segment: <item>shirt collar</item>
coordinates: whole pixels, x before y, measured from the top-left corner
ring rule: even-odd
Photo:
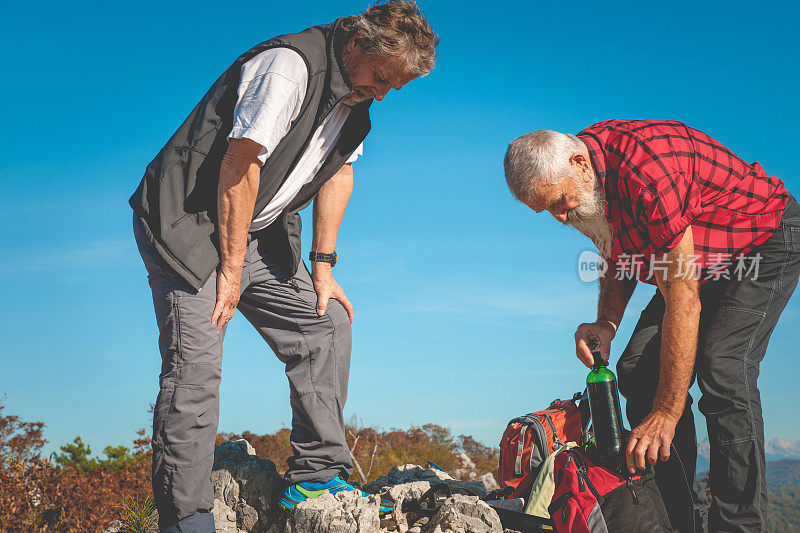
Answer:
[[[337,101],[353,92],[353,90],[350,82],[341,60],[341,50],[345,43],[345,33],[341,26],[342,19],[337,19],[334,23],[327,46],[328,57],[330,66],[328,73],[330,77],[329,85],[333,99]]]
[[[591,134],[581,133],[578,136],[584,143],[589,151],[590,159],[597,177],[600,179],[605,191],[606,185],[606,180],[607,166],[605,158],[603,154],[599,140]]]
[[[611,205],[616,203],[616,197],[610,189],[607,179],[608,166],[604,154],[602,150],[600,141],[592,134],[584,133],[580,133],[578,136],[586,146],[589,152],[590,159],[595,173],[600,181],[605,193],[607,203],[606,210],[606,217],[608,220],[611,213]]]

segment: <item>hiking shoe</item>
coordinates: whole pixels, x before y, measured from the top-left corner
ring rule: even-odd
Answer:
[[[289,510],[299,503],[308,499],[312,499],[321,496],[325,491],[335,494],[341,491],[353,491],[358,490],[362,496],[367,497],[371,495],[348,483],[337,476],[326,482],[317,482],[305,481],[290,485],[284,491],[280,501],[280,507],[285,510]],[[379,511],[380,516],[393,512],[393,506],[391,502],[381,499]]]

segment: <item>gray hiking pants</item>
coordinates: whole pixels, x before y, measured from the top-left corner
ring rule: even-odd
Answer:
[[[221,378],[223,330],[218,334],[210,319],[216,302],[216,276],[212,278],[197,292],[163,266],[154,250],[151,237],[134,215],[134,234],[148,274],[159,332],[159,345],[162,361],[158,393],[153,420],[153,488],[161,530],[169,532],[213,532],[213,490],[210,480],[219,415],[219,387]],[[330,300],[325,316],[316,315],[316,295],[308,270],[302,264],[293,278],[287,280],[280,266],[270,258],[272,231],[267,229],[251,234],[245,257],[238,310],[257,330],[282,362],[289,381],[292,416],[291,444],[293,452],[285,478],[291,483],[308,480],[326,481],[337,475],[347,478],[353,470],[345,438],[342,412],[347,393],[351,346],[351,329],[347,313],[338,301]]]

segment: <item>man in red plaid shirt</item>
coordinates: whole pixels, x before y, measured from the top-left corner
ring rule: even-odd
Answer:
[[[608,360],[611,344],[637,281],[657,285],[655,294],[643,312],[617,366],[620,390],[627,400],[627,416],[633,429],[625,452],[629,472],[669,459],[672,444],[680,460],[656,464],[656,477],[675,529],[682,531],[708,527],[714,531],[765,531],[767,514],[763,422],[757,377],[771,334],[800,277],[800,207],[778,178],[768,176],[757,163],[748,164],[709,136],[676,121],[609,120],[589,127],[575,136],[540,129],[510,143],[505,160],[506,181],[515,197],[537,212],[547,210],[560,222],[571,225],[592,239],[609,266],[601,278],[597,321],[581,324],[575,334],[577,358],[591,367],[590,338],[600,339],[602,356]],[[705,525],[705,496],[694,481],[694,514],[686,510],[686,479],[694,479],[696,460],[696,435],[688,390],[696,375],[702,394],[698,408],[706,416],[711,452],[711,510]]]

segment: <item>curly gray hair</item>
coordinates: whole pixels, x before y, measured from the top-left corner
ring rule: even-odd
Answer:
[[[433,69],[436,58],[435,48],[440,40],[430,26],[415,2],[403,0],[390,0],[384,3],[378,2],[372,7],[358,15],[349,17],[341,23],[348,39],[357,34],[360,46],[367,56],[398,57],[404,60],[412,74],[417,77],[425,76]]]

